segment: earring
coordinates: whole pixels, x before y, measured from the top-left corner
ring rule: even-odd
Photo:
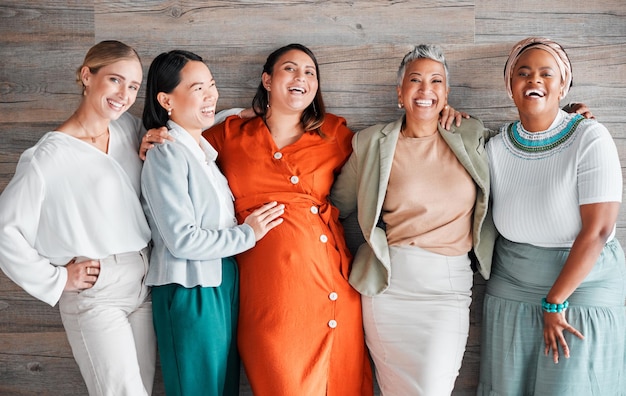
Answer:
[[[397,105],[399,109],[402,109],[404,106],[400,101]]]
[[[168,109],[167,113],[168,115],[168,117],[170,117],[172,112],[172,109]]]
[[[267,92],[267,103],[266,108],[268,108],[269,110],[270,106],[270,94],[268,90]]]

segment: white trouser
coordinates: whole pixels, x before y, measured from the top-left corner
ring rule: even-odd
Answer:
[[[156,343],[152,320],[152,305],[148,288],[143,281],[148,268],[149,259],[146,248],[139,252],[125,253],[110,256],[100,261],[100,273],[96,282],[92,288],[79,292],[64,292],[59,302],[61,316],[73,354],[85,381],[90,396],[138,396],[151,394],[155,372],[156,350]]]
[[[449,257],[426,251],[417,247],[391,246],[390,250],[391,258],[391,286],[382,294],[372,297],[362,296],[362,305],[366,342],[375,365],[377,381],[384,396],[443,396],[450,395],[459,372],[469,332],[469,310],[473,277],[468,255]]]

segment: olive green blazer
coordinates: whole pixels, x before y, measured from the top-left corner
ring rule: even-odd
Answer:
[[[356,210],[359,225],[366,242],[359,247],[355,255],[349,279],[351,285],[363,295],[373,296],[382,293],[388,288],[390,280],[390,262],[389,249],[385,231],[379,224],[383,204],[390,175],[395,149],[403,118],[392,123],[376,125],[356,133],[352,141],[353,153],[343,168],[335,183],[331,192],[331,201],[340,211],[343,219]],[[488,206],[490,192],[488,159],[484,144],[493,133],[484,127],[480,120],[472,118],[463,120],[460,127],[453,126],[449,132],[439,126],[439,132],[477,185],[477,192],[473,223],[473,251],[477,260],[477,268],[485,279],[489,278],[494,244],[497,234]]]

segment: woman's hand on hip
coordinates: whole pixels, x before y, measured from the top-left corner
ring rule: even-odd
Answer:
[[[91,288],[97,280],[100,273],[100,262],[97,260],[89,260],[78,263],[73,258],[65,267],[68,273],[66,285],[63,291],[79,291]]]

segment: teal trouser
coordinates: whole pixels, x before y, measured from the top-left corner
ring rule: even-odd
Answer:
[[[223,258],[222,263],[222,284],[217,287],[202,287],[186,288],[176,283],[152,287],[153,315],[165,388],[167,396],[224,395],[238,395],[240,367],[236,335],[239,301],[239,277],[236,263],[233,258]]]

